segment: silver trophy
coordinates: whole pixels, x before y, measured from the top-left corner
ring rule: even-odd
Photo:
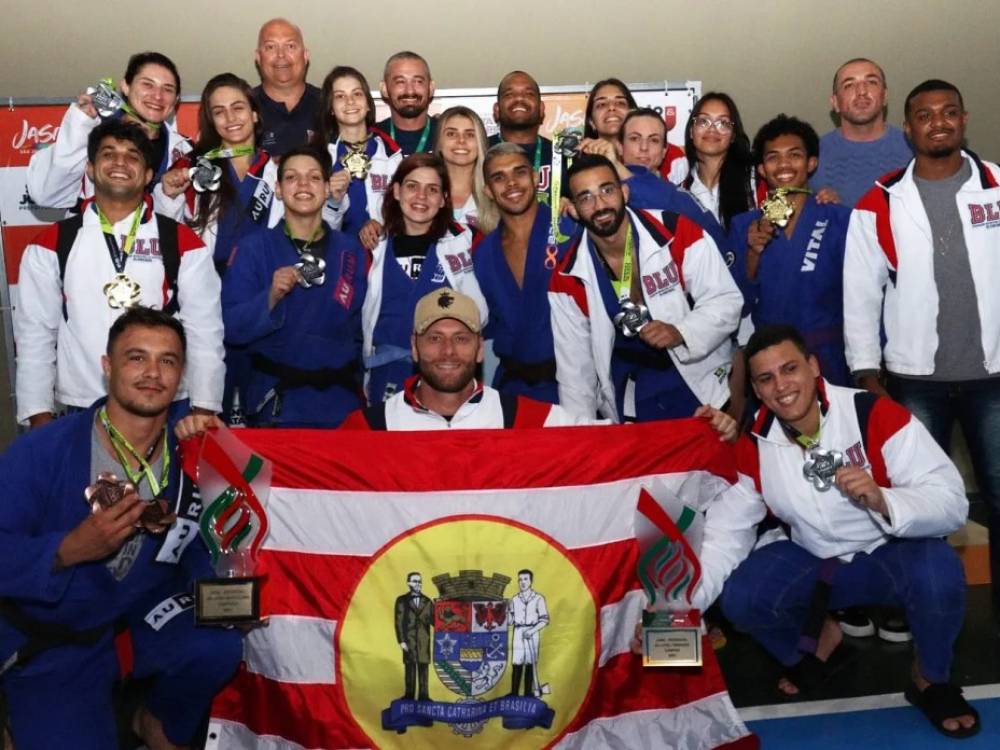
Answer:
[[[642,328],[652,320],[649,310],[645,305],[635,303],[630,300],[626,300],[621,303],[620,312],[613,318],[613,323],[620,328],[624,335],[629,338],[637,336]]]
[[[298,283],[304,288],[311,288],[312,286],[321,285],[325,282],[325,261],[321,258],[317,258],[309,253],[303,253],[299,256],[301,261],[293,266],[298,275]]]
[[[811,482],[817,490],[825,491],[833,487],[836,471],[845,465],[842,452],[835,450],[823,448],[817,444],[807,450],[808,457],[803,467],[803,476]]]
[[[86,92],[91,98],[93,105],[101,119],[108,119],[124,106],[125,102],[122,96],[116,90],[113,79],[105,77],[95,86],[87,87]]]
[[[566,158],[571,158],[575,156],[578,150],[583,134],[581,130],[577,128],[569,128],[559,132],[556,137],[553,147],[554,150]]]
[[[220,167],[213,165],[211,161],[202,157],[197,160],[194,167],[190,168],[188,174],[194,188],[199,193],[207,191],[212,192],[218,190],[221,182],[222,171]]]

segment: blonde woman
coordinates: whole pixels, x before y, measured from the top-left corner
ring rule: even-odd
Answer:
[[[479,116],[470,108],[463,106],[455,106],[442,113],[438,121],[433,152],[442,158],[447,167],[451,188],[451,205],[456,223],[466,224],[485,235],[496,227],[499,218],[496,206],[485,192],[482,166],[488,146],[485,128]]]

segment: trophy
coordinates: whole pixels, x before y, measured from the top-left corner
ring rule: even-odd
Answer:
[[[641,638],[644,667],[700,667],[702,663],[702,628],[700,611],[691,607],[691,597],[701,577],[701,569],[695,549],[700,544],[704,520],[696,509],[686,505],[660,482],[652,491],[641,489],[635,517],[635,534],[640,554],[636,571],[649,599],[650,608],[643,612]]]
[[[222,173],[221,168],[212,164],[206,157],[200,157],[194,166],[189,169],[188,174],[194,188],[199,193],[208,191],[213,192],[218,190],[220,186]]]
[[[803,467],[803,476],[811,482],[818,491],[827,491],[834,483],[836,471],[845,465],[843,455],[840,451],[823,448],[817,443],[807,449],[808,457]]]
[[[317,258],[310,253],[306,252],[299,255],[300,261],[293,266],[298,275],[298,282],[302,287],[307,289],[313,286],[322,285],[325,281],[325,261],[321,258]]]
[[[620,310],[613,319],[613,323],[620,328],[626,337],[631,338],[637,336],[643,327],[652,320],[650,313],[647,307],[641,303],[637,304],[630,300],[626,300],[621,303]]]
[[[90,96],[95,109],[102,120],[112,117],[118,110],[123,108],[125,104],[123,97],[117,92],[113,78],[108,77],[103,79],[95,86],[88,87],[85,92]]]
[[[206,505],[199,523],[201,535],[209,550],[217,578],[198,580],[195,587],[195,620],[198,625],[220,625],[253,624],[265,621],[261,605],[261,589],[264,578],[257,570],[261,545],[268,529],[268,518],[258,496],[266,496],[270,485],[271,463],[252,453],[225,427],[203,436],[197,465],[198,483]]]

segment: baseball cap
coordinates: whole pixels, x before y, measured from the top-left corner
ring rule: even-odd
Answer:
[[[481,329],[481,322],[478,307],[472,298],[450,288],[445,287],[430,293],[421,298],[417,304],[414,319],[414,332],[418,335],[422,335],[432,325],[436,322],[443,319],[455,319],[467,326],[474,333],[479,333]]]

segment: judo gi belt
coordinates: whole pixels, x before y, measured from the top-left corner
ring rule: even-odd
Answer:
[[[66,646],[93,646],[112,628],[112,624],[105,624],[84,630],[78,630],[63,624],[39,620],[29,615],[8,599],[0,599],[0,615],[14,628],[28,636],[28,640],[9,657],[0,667],[0,675],[12,669],[26,665],[40,653],[53,647]]]
[[[552,359],[535,362],[525,362],[501,355],[498,355],[500,363],[504,369],[504,373],[497,386],[499,390],[510,382],[519,381],[531,386],[546,382],[554,382],[556,378],[556,360]]]
[[[655,350],[643,351],[625,347],[613,349],[613,357],[623,362],[637,367],[662,371],[673,370],[674,364],[670,354],[663,350]]]
[[[254,369],[264,374],[277,378],[278,382],[268,391],[253,413],[259,414],[269,401],[276,399],[272,412],[275,417],[280,413],[281,395],[292,388],[310,387],[322,391],[334,386],[338,386],[353,391],[359,387],[357,364],[353,361],[339,368],[324,368],[309,370],[295,367],[274,361],[262,355],[255,354],[251,355],[251,364]]]

